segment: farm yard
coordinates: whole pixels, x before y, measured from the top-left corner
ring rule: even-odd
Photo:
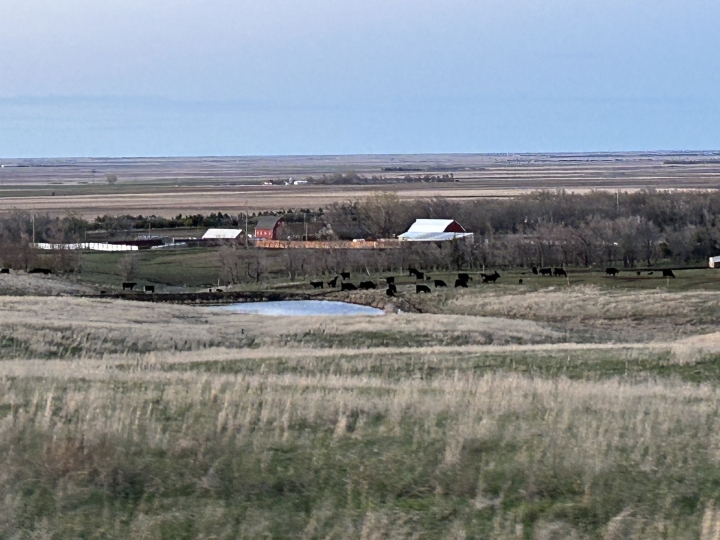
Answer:
[[[720,537],[720,271],[707,264],[720,250],[720,212],[715,155],[610,154],[582,156],[409,156],[310,158],[7,162],[0,172],[0,467],[0,538],[93,538],[326,538],[369,540],[383,538],[598,540],[677,538],[709,540]],[[272,316],[232,312],[233,302],[270,300],[340,301],[379,309],[376,315]],[[37,243],[60,244],[112,241],[130,251],[32,248]],[[412,226],[428,219],[451,223],[452,233]],[[313,177],[316,184],[263,186],[262,182]],[[453,175],[452,181],[415,181],[407,175]],[[267,231],[267,241],[247,240],[254,228]],[[208,229],[216,229],[214,240],[201,241]]]

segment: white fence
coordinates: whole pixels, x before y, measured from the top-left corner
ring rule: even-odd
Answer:
[[[46,250],[86,250],[109,251],[137,251],[139,246],[102,243],[94,242],[85,243],[63,244],[39,243],[32,244],[33,247]]]

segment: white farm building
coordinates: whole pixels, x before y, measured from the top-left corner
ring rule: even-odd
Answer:
[[[408,231],[402,234],[398,238],[402,241],[427,242],[449,241],[458,238],[472,239],[474,233],[468,233],[457,221],[450,219],[418,219],[413,224]]]
[[[237,240],[241,238],[243,233],[242,229],[227,229],[211,228],[206,231],[202,237],[203,240],[214,239],[233,240]]]

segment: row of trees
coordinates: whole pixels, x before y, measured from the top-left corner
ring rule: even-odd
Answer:
[[[720,191],[700,192],[660,192],[648,190],[631,193],[592,192],[584,194],[545,191],[508,198],[453,201],[441,198],[426,200],[402,201],[393,193],[378,193],[364,200],[330,205],[321,212],[308,209],[282,212],[288,222],[318,221],[327,224],[327,234],[340,239],[367,238],[390,238],[403,232],[418,218],[454,218],[475,235],[474,241],[413,247],[377,252],[350,250],[346,252],[288,250],[285,266],[289,277],[308,274],[331,274],[345,268],[394,270],[414,263],[425,268],[463,268],[538,266],[651,266],[661,260],[676,264],[686,264],[720,254]],[[144,224],[141,219],[164,219],[166,225],[235,226],[238,218],[220,212],[208,215],[178,216],[172,219],[123,216],[99,218],[91,222],[72,214],[63,217],[35,216],[19,210],[0,217],[0,260],[6,266],[29,269],[35,256],[29,245],[33,238],[38,242],[66,243],[84,241],[86,232],[98,228],[125,228],[127,224],[158,227],[152,221]],[[228,281],[256,279],[265,274],[263,256],[253,250],[221,250],[221,265]],[[59,269],[71,269],[78,258],[69,253],[57,254]]]
[[[679,264],[702,259],[720,253],[720,192],[658,192],[649,190],[632,193],[591,192],[586,194],[570,194],[563,191],[541,192],[504,199],[482,199],[470,201],[452,201],[441,198],[429,200],[401,201],[394,193],[378,194],[361,201],[332,205],[325,213],[336,234],[342,238],[374,237],[387,239],[404,231],[418,218],[454,218],[475,235],[475,242],[467,259],[470,266],[584,265],[621,264],[625,266],[652,265],[662,258]]]

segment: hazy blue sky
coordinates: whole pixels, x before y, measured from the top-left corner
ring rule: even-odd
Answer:
[[[568,151],[720,148],[720,1],[711,0],[171,0],[0,0],[0,157],[43,156],[192,155]]]

